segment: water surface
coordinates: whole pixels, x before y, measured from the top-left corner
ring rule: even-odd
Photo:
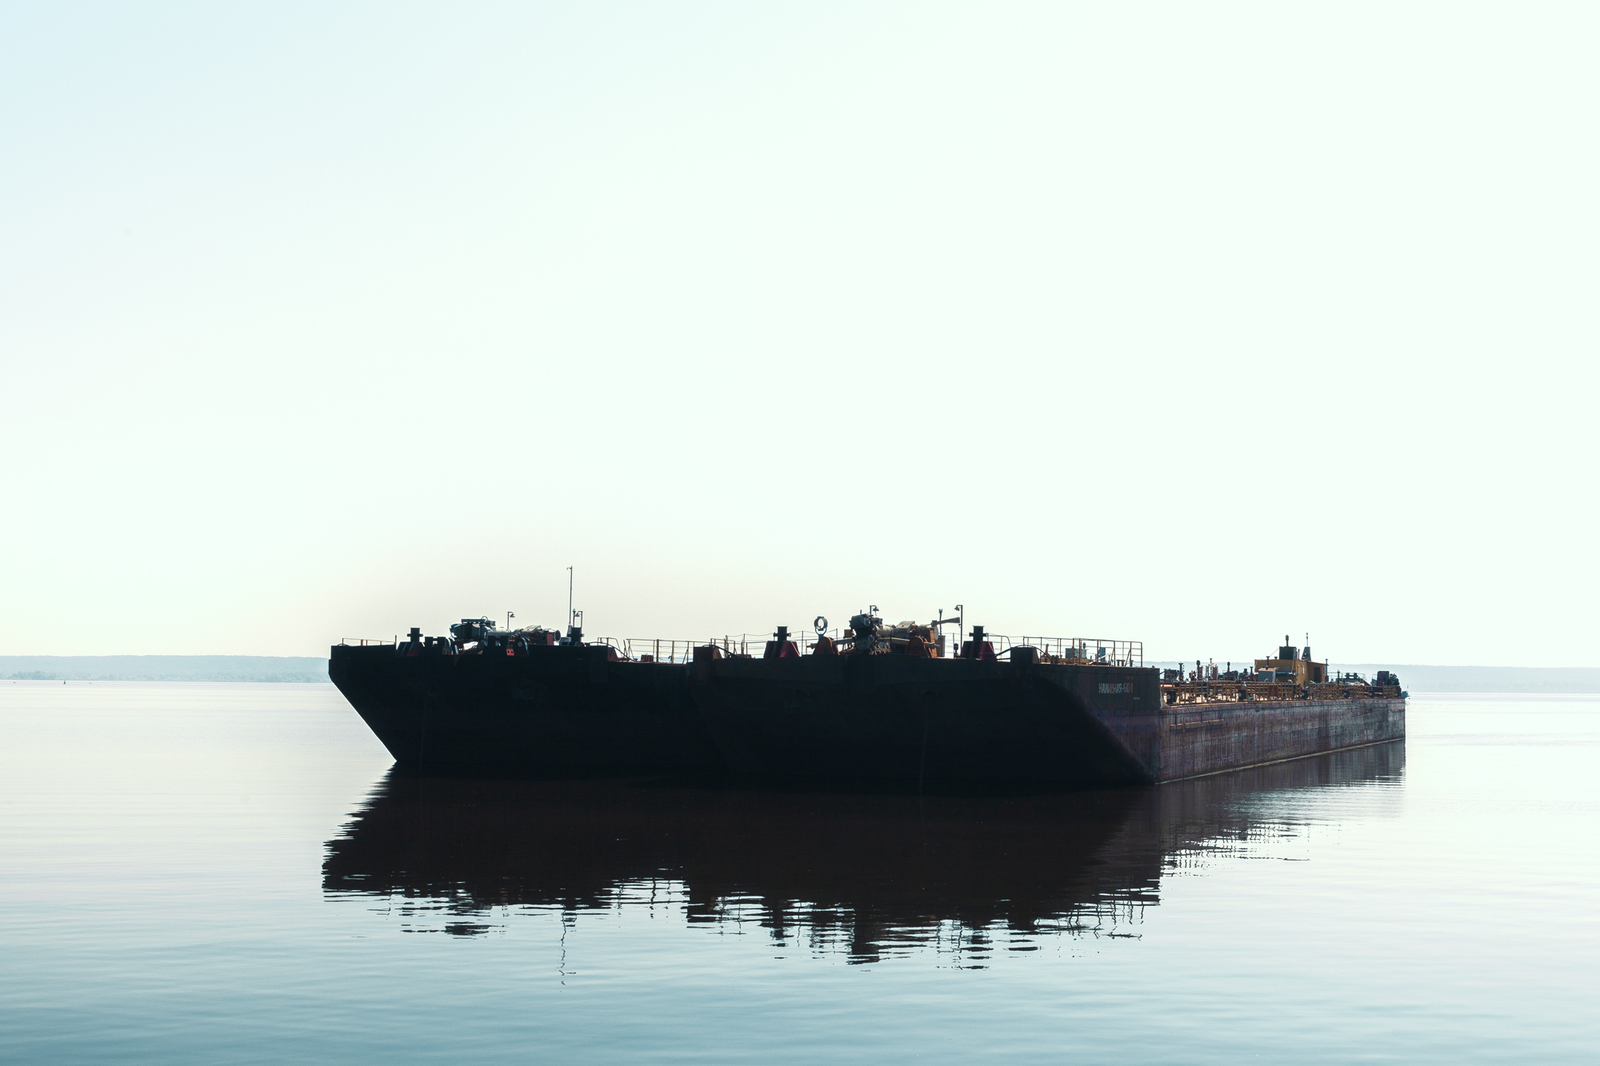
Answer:
[[[586,1062],[1045,1061],[1119,1062],[1592,1062],[1599,1030],[1591,984],[1600,956],[1593,824],[1600,807],[1600,697],[1413,695],[1407,741],[1151,789],[1008,798],[876,796],[662,784],[478,782],[403,777],[331,685],[0,683],[0,1059],[19,1062],[581,1061]]]

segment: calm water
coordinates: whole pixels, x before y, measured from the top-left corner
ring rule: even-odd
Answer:
[[[1153,789],[1014,800],[855,796],[589,784],[470,783],[392,777],[387,756],[331,686],[1,682],[0,699],[0,1059],[11,1062],[237,1063],[244,1062],[963,1062],[986,1058],[1046,1062],[1596,1062],[1597,1056],[1600,697],[1413,696],[1407,742]]]

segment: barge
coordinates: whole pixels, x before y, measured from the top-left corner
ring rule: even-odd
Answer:
[[[488,619],[465,619],[446,637],[424,637],[414,628],[407,641],[333,647],[329,675],[402,767],[483,776],[626,776],[724,771],[747,777],[807,778],[890,788],[1062,789],[1160,783],[1401,739],[1405,732],[1405,696],[1395,676],[1332,675],[1304,649],[1285,644],[1246,671],[1199,665],[1193,672],[1147,667],[1138,641],[997,636],[978,627],[949,648],[943,626],[964,618],[889,624],[871,607],[838,631],[818,617],[813,634],[695,641],[584,640],[581,628],[500,630]]]

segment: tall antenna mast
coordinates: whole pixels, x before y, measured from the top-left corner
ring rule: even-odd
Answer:
[[[573,615],[573,566],[568,566],[569,576],[569,605],[568,620],[569,628],[572,623]]]

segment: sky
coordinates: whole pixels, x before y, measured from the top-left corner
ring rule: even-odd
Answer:
[[[1337,662],[1600,666],[1595,494],[1600,13],[1589,4],[810,4],[0,4],[0,653],[324,655],[329,643],[514,611],[517,625],[564,623],[569,583],[590,635],[691,638],[844,621],[871,603],[893,622],[954,608],[995,633],[1140,639],[1150,660],[1267,655],[1287,632]]]

